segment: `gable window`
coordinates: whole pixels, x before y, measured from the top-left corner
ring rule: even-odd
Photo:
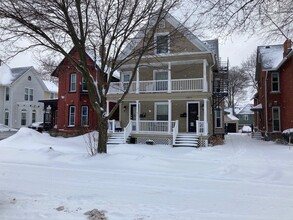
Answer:
[[[272,114],[273,126],[272,130],[275,131],[280,131],[280,107],[272,107]]]
[[[164,91],[168,90],[168,71],[162,70],[164,71],[155,71],[155,77],[154,75],[156,82],[156,91]]]
[[[215,110],[215,122],[216,128],[222,128],[222,112],[220,108],[219,108]]]
[[[36,121],[36,110],[33,110],[32,113],[32,123],[35,123]]]
[[[10,88],[9,87],[5,87],[5,101],[9,101],[10,95]]]
[[[76,92],[76,75],[77,74],[74,73],[70,74],[70,92]]]
[[[155,36],[156,40],[156,52],[157,54],[161,54],[168,53],[169,51],[169,38],[168,34],[158,34]]]
[[[155,103],[155,107],[156,119],[158,121],[167,121],[168,119],[168,103]]]
[[[81,109],[81,125],[84,126],[88,126],[89,122],[88,124],[89,121],[88,112],[88,106],[82,106]]]
[[[24,108],[21,112],[21,125],[24,126],[26,125],[27,112]]]
[[[86,82],[84,78],[82,78],[82,90],[83,92],[87,92],[88,90]]]
[[[248,115],[244,115],[244,120],[247,121],[248,121]]]
[[[73,127],[75,126],[75,106],[69,106],[69,117],[68,126]]]
[[[24,99],[26,101],[33,101],[33,89],[25,88]]]
[[[279,77],[279,73],[277,72],[273,72],[272,75],[272,90],[270,91],[275,92],[279,92],[280,90]]]
[[[7,127],[9,124],[9,113],[8,109],[5,109],[5,114],[4,123]]]

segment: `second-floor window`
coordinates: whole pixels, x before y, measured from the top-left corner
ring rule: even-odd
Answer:
[[[33,101],[33,95],[34,97],[33,90],[34,89],[29,88],[25,88],[24,99],[26,101]]]
[[[155,71],[155,77],[154,75],[156,82],[156,91],[164,91],[168,90],[168,71]]]
[[[75,106],[69,106],[69,117],[68,126],[70,127],[74,127],[75,125]]]
[[[122,78],[123,82],[123,86],[124,90],[126,89],[129,83],[131,77],[131,73],[129,72],[125,72],[127,73],[123,73],[122,77],[124,78]]]
[[[9,87],[5,87],[5,101],[9,101],[10,95],[10,88]]]
[[[87,92],[88,91],[87,84],[84,78],[82,78],[82,90],[83,92]]]
[[[169,35],[164,33],[165,34],[157,34],[155,38],[156,42],[156,53],[159,54],[169,53]]]
[[[88,106],[82,106],[81,109],[81,125],[84,126],[88,126],[89,122],[88,124],[89,121],[88,112]]]
[[[77,74],[73,73],[71,74],[70,75],[70,89],[69,87],[70,91],[71,92],[76,92],[76,75]]]
[[[272,75],[272,90],[270,91],[275,92],[279,92],[280,90],[279,75],[279,73],[277,72],[273,72]]]

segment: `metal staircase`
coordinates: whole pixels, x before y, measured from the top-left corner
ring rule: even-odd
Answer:
[[[197,135],[193,133],[178,133],[177,137],[176,138],[175,144],[173,144],[173,147],[198,147],[198,135]]]

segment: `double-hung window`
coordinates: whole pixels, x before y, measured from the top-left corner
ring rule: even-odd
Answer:
[[[82,78],[82,92],[88,92],[87,84],[84,78]]]
[[[82,106],[81,109],[81,126],[88,126],[89,124],[89,117],[88,112],[89,114],[88,107],[89,106]]]
[[[8,109],[5,109],[5,121],[4,123],[7,127],[9,124],[9,113]]]
[[[71,75],[70,73],[70,89],[69,87],[70,92],[76,92],[76,73],[72,73]]]
[[[21,112],[21,125],[24,126],[26,125],[27,116],[27,112],[24,108]]]
[[[280,131],[280,107],[272,107],[272,114],[273,126],[272,130],[275,131]]]
[[[74,127],[75,125],[75,106],[69,106],[69,117],[68,126],[70,127]]]
[[[25,88],[24,96],[24,100],[27,101],[33,101],[33,97],[34,93],[33,95],[33,89],[27,88]]]
[[[280,92],[280,85],[279,78],[279,74],[278,72],[274,72],[273,71],[271,80],[272,82],[272,87],[271,91],[274,92]]]
[[[163,71],[159,70],[161,71],[156,71],[155,73],[156,87],[156,91],[167,91],[168,89],[168,71]]]
[[[155,108],[156,112],[156,120],[159,121],[167,121],[168,119],[168,103],[157,103],[155,104],[156,110]]]
[[[162,54],[169,53],[169,37],[168,33],[158,33],[158,35],[157,33],[155,37],[156,45],[156,54]]]
[[[130,72],[126,72],[122,74],[123,78],[123,89],[126,90],[129,84],[129,82],[131,77],[131,73]]]
[[[220,108],[219,108],[215,110],[215,120],[216,128],[222,128],[222,112]]]

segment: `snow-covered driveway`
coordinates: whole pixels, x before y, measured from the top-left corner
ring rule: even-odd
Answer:
[[[293,149],[289,150],[288,146],[267,142],[253,140],[246,134],[231,134],[226,137],[226,144],[222,146],[194,149],[190,148],[173,148],[164,146],[132,145],[109,146],[109,153],[91,158],[87,157],[83,137],[66,139],[60,138],[54,138],[26,129],[21,129],[17,134],[8,139],[0,141],[0,219],[18,219],[29,220],[50,219],[54,220],[63,219],[69,220],[86,219],[85,212],[95,208],[106,211],[106,215],[109,220],[205,220],[252,220],[256,219],[269,220],[293,220]],[[55,209],[63,205],[65,210],[59,211]]]

